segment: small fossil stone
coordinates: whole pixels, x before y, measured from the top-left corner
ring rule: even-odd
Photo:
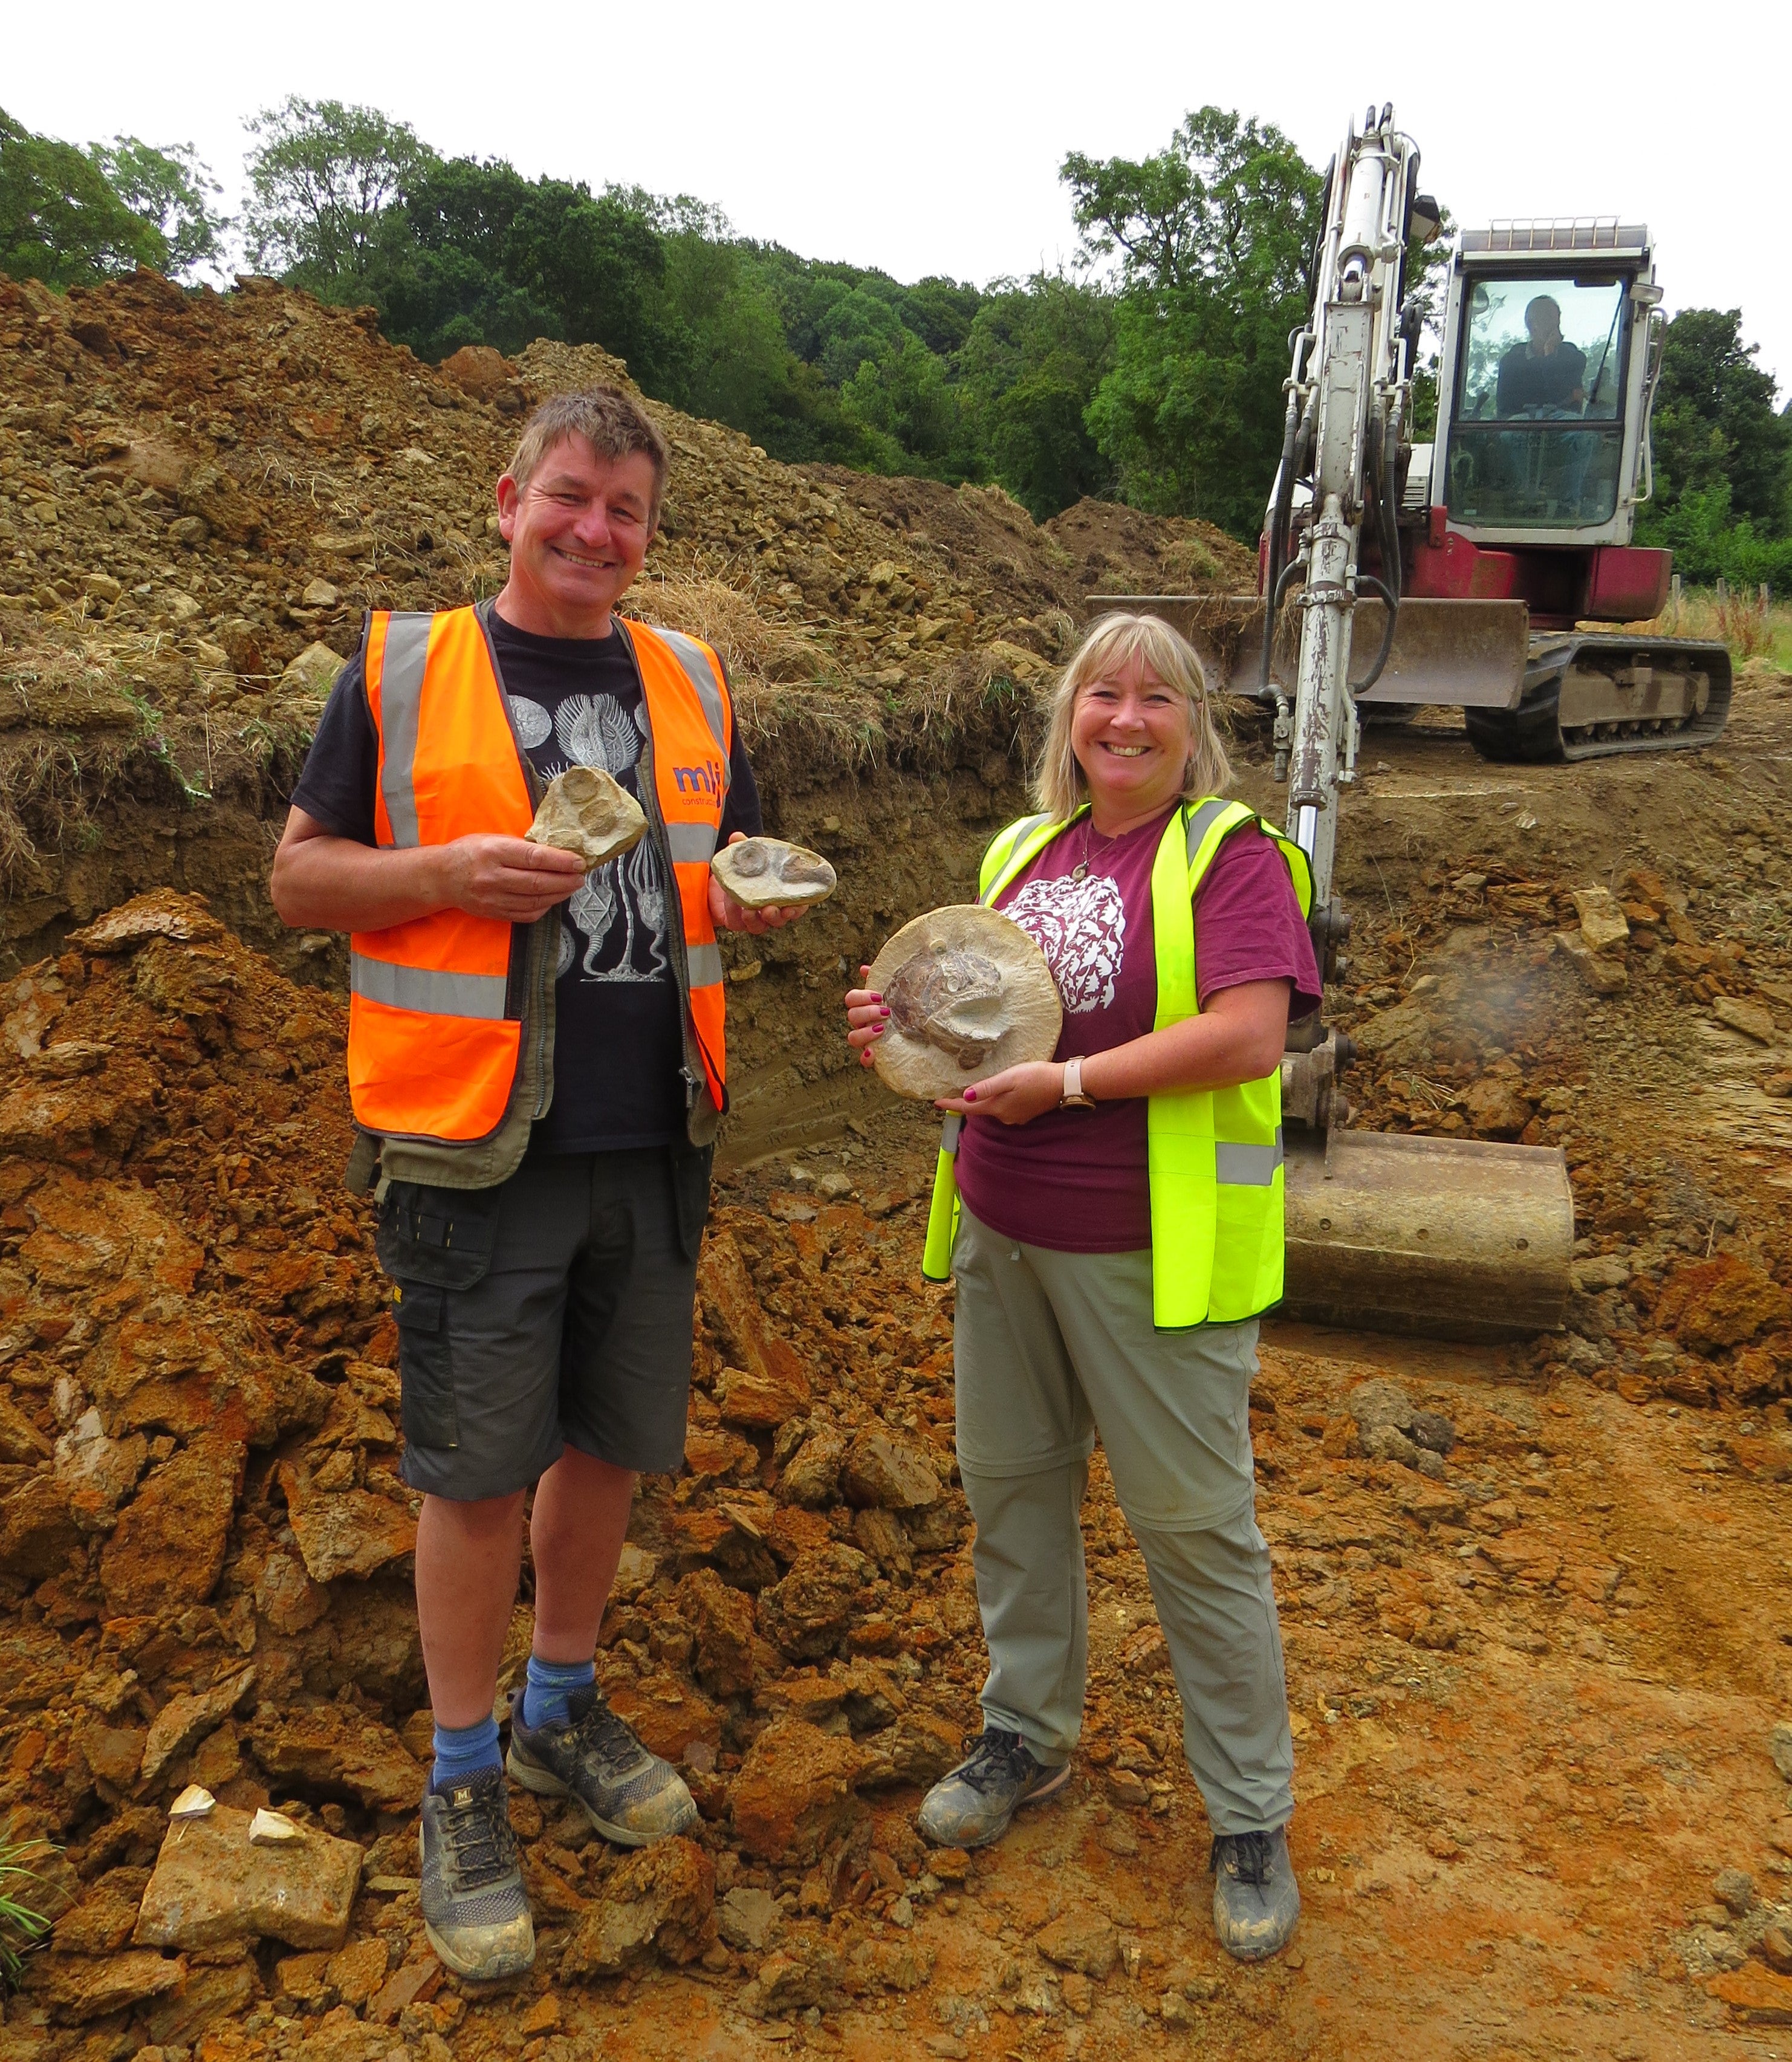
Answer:
[[[589,872],[630,851],[647,833],[647,819],[637,801],[605,770],[576,765],[552,780],[525,837],[530,841],[577,853]]]
[[[998,912],[974,905],[939,909],[912,921],[886,943],[870,971],[869,986],[882,995],[891,1017],[872,1049],[876,1070],[886,1086],[919,1100],[955,1094],[971,1082],[1019,1063],[1051,1058],[1062,1029],[1062,1003],[1045,959],[1028,935]]]
[[[729,893],[744,906],[750,909],[818,903],[831,896],[838,882],[834,869],[825,858],[811,850],[773,838],[755,836],[719,849],[711,860],[711,869]]]
[[[211,1814],[215,1805],[215,1799],[211,1792],[199,1784],[189,1783],[181,1792],[170,1808],[169,1815],[171,1819],[180,1820],[203,1818]]]
[[[306,1837],[305,1830],[284,1815],[261,1807],[255,1813],[250,1826],[250,1839],[252,1844],[276,1846],[303,1840]]]

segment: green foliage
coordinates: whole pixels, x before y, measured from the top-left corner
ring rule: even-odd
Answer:
[[[1741,342],[1741,310],[1684,310],[1666,327],[1652,430],[1656,493],[1639,518],[1637,541],[1673,548],[1677,571],[1690,583],[1710,583],[1720,577],[1744,588],[1765,581],[1782,590],[1792,584],[1792,411],[1775,413],[1775,382],[1754,363],[1755,348]]]
[[[409,127],[372,108],[331,100],[308,102],[291,94],[277,107],[263,110],[244,125],[258,141],[248,154],[246,166],[251,196],[243,225],[253,263],[327,299],[345,302],[365,298],[360,289],[375,263],[386,220],[407,179],[419,175],[435,156]]]
[[[190,144],[157,149],[134,137],[120,136],[108,145],[92,146],[90,154],[113,190],[132,213],[154,226],[162,238],[164,255],[159,269],[183,278],[199,267],[218,264],[223,255],[221,239],[230,224],[214,206],[223,191]]]
[[[986,460],[994,477],[1042,521],[1084,496],[1111,492],[1114,471],[1087,423],[1089,406],[1114,360],[1115,309],[1111,297],[1056,275],[1041,274],[1023,286],[1013,281],[997,283],[978,308],[960,356],[962,378]]]
[[[28,1862],[43,1859],[55,1851],[40,1839],[22,1842],[0,1841],[0,1994],[15,1985],[23,1969],[23,1953],[49,1932],[50,1921],[42,1913],[31,1887],[41,1879]]]
[[[139,263],[165,269],[170,263],[170,243],[158,220],[135,209],[109,178],[100,153],[30,132],[0,110],[0,270],[18,279],[34,277],[58,291],[131,270]],[[133,142],[132,150],[171,161]]]
[[[1164,150],[1141,161],[1068,156],[1063,165],[1087,265],[1112,264],[1122,290],[1115,314],[1115,359],[1088,411],[1088,422],[1127,500],[1161,512],[1202,516],[1247,540],[1256,537],[1280,445],[1288,332],[1305,319],[1310,299],[1310,261],[1321,220],[1321,179],[1279,129],[1209,106],[1188,115]]]

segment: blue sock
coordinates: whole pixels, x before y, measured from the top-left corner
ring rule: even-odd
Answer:
[[[464,1728],[448,1728],[437,1723],[433,1731],[434,1765],[432,1787],[438,1791],[485,1768],[502,1767],[498,1726],[489,1715]]]
[[[543,1660],[532,1653],[528,1659],[522,1710],[523,1723],[532,1729],[544,1724],[560,1725],[567,1723],[570,1695],[594,1682],[594,1662],[559,1663]]]

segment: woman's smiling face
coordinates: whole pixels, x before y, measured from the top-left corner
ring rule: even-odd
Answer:
[[[1182,792],[1191,745],[1193,712],[1184,694],[1163,682],[1143,659],[1135,656],[1108,676],[1089,681],[1079,692],[1071,718],[1071,748],[1088,784],[1096,815],[1110,818],[1142,818],[1173,804]]]

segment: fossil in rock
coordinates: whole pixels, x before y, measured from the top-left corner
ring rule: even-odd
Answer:
[[[574,765],[552,780],[525,837],[530,841],[572,852],[580,856],[589,872],[631,850],[646,835],[647,819],[637,801],[609,773],[600,768]]]
[[[712,871],[740,904],[749,909],[818,903],[831,896],[838,882],[834,869],[823,856],[805,848],[771,837],[754,836],[718,849],[711,861]]]
[[[871,1048],[879,1077],[896,1092],[923,1099],[956,1093],[970,1082],[1023,1061],[1051,1058],[1062,1029],[1062,1005],[1047,965],[1032,939],[1006,917],[978,905],[958,905],[932,912],[906,926],[885,945],[870,972],[869,986],[881,993],[891,1013],[883,1034]]]

